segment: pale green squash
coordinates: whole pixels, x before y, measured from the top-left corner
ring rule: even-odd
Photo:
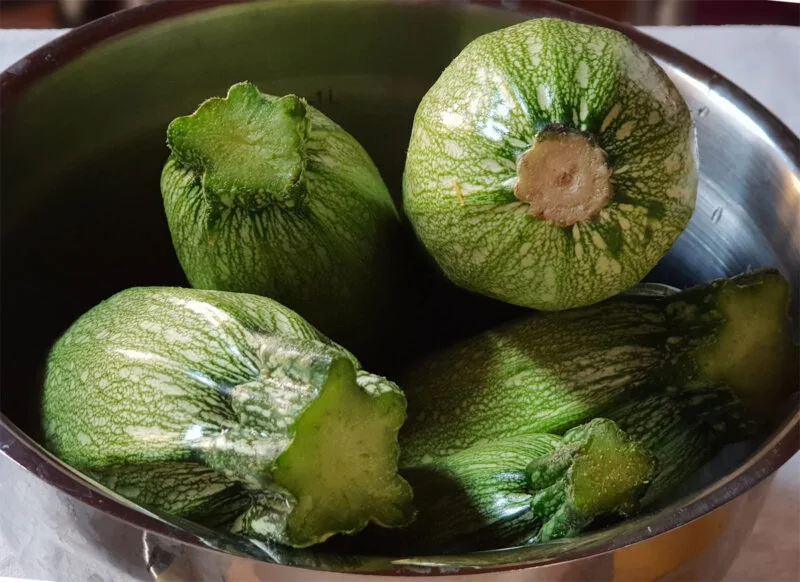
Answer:
[[[415,117],[404,174],[404,208],[418,236],[449,279],[464,288],[519,305],[550,311],[585,305],[613,296],[639,282],[666,252],[688,224],[694,209],[698,178],[695,132],[689,109],[668,77],[645,52],[620,32],[554,19],[537,19],[482,36],[465,47],[421,101]]]
[[[364,371],[349,352],[325,338],[297,314],[267,298],[245,294],[172,288],[132,288],[114,295],[79,318],[54,346],[48,358],[43,401],[43,422],[47,447],[65,462],[141,505],[235,533],[304,547],[322,541],[336,533],[358,531],[371,521],[389,527],[405,525],[413,516],[410,486],[397,474],[397,433],[405,418],[405,397],[392,382]]]
[[[241,83],[230,88],[227,97],[208,99],[192,115],[175,119],[168,127],[167,141],[172,153],[163,169],[160,188],[176,254],[191,285],[197,288],[250,293],[271,297],[294,310],[331,337],[352,347],[374,339],[374,327],[388,291],[391,266],[388,254],[400,217],[374,163],[356,140],[333,121],[295,95],[279,97],[262,94],[253,84]]]

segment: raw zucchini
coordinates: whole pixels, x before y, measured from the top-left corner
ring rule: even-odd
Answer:
[[[644,51],[618,31],[548,18],[532,20],[477,38],[460,53],[426,94],[415,115],[403,180],[404,208],[420,240],[454,284],[518,305],[550,310],[584,306],[615,295],[640,281],[666,252],[688,224],[694,209],[698,178],[695,132],[689,109],[668,77]]]
[[[160,176],[163,201],[176,253],[190,284],[197,288],[250,293],[270,297],[293,309],[332,338],[352,346],[369,338],[386,293],[392,264],[387,254],[400,217],[374,163],[356,140],[330,119],[295,95],[277,97],[260,93],[253,84],[241,83],[231,87],[226,98],[208,99],[190,116],[177,118],[168,126],[167,142],[172,152]]]
[[[647,391],[725,386],[732,390],[750,418],[766,423],[778,408],[782,397],[796,387],[796,353],[791,343],[787,313],[790,297],[789,286],[777,271],[765,270],[709,283],[669,296],[620,296],[590,307],[563,312],[533,314],[519,321],[482,334],[428,358],[410,369],[403,383],[409,402],[409,418],[401,433],[402,465],[417,464],[444,457],[479,443],[530,432],[560,433],[591,418],[607,415],[608,409]]]
[[[742,416],[741,404],[729,390],[702,387],[689,390],[658,391],[643,397],[633,399],[609,410],[608,414],[625,432],[652,452],[658,460],[659,471],[642,500],[642,507],[671,500],[704,464],[728,444],[742,441],[755,433],[757,426]]]
[[[57,341],[48,358],[43,404],[43,420],[48,448],[67,463],[137,503],[256,538],[275,540],[298,547],[321,542],[335,533],[358,531],[370,521],[389,527],[405,525],[412,516],[411,489],[397,473],[397,433],[405,417],[405,397],[390,381],[363,371],[350,353],[325,338],[295,313],[270,299],[246,294],[167,288],[136,288],[124,290],[86,313]]]
[[[597,419],[568,431],[563,437],[545,434],[523,434],[476,445],[432,463],[404,469],[403,473],[414,489],[420,515],[405,536],[412,548],[421,551],[461,551],[493,548],[556,539],[576,535],[600,516],[633,515],[656,472],[655,458],[636,441],[630,439],[610,420]]]

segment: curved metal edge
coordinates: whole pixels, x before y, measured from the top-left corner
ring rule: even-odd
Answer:
[[[192,0],[184,1],[158,0],[158,1],[113,13],[79,27],[73,29],[45,44],[8,67],[0,75],[0,92],[3,110],[9,109],[18,97],[39,80],[72,61],[102,42],[148,25],[194,12],[248,1],[250,0]]]
[[[555,564],[607,553],[666,532],[686,524],[725,504],[755,486],[789,460],[800,448],[800,410],[786,420],[750,460],[726,477],[692,496],[690,500],[676,502],[655,515],[642,518],[643,523],[654,521],[643,538],[633,534],[616,537],[612,543],[587,544],[573,552],[567,552],[551,559],[507,563],[499,566],[458,568],[458,574],[498,572],[529,567]],[[0,116],[12,107],[15,100],[40,79],[77,58],[100,43],[154,23],[188,14],[253,0],[160,0],[156,2],[117,12],[66,33],[19,60],[0,74]],[[520,4],[518,11],[532,17],[554,17],[617,30],[625,34],[655,57],[665,61],[704,83],[726,99],[735,102],[757,121],[768,136],[800,175],[800,140],[789,128],[749,94],[715,71],[684,53],[632,27],[586,11],[550,0],[531,0]],[[0,451],[17,464],[76,499],[133,526],[175,539],[202,549],[215,552],[195,536],[107,497],[87,481],[65,467],[0,413]],[[446,562],[454,556],[428,556],[390,561],[394,568],[370,573],[377,575],[446,575],[455,573],[453,567],[438,567],[437,563]],[[510,10],[498,0],[478,0],[470,4],[488,9]],[[498,560],[515,548],[480,553]],[[655,517],[663,514],[673,518],[660,523]],[[396,3],[410,3],[414,0],[391,0]],[[417,568],[430,564],[424,573]]]
[[[135,510],[106,495],[78,473],[63,463],[30,438],[4,415],[0,413],[0,452],[14,463],[35,475],[40,479],[79,501],[131,525],[201,547],[205,547],[195,536],[161,521],[139,510]]]

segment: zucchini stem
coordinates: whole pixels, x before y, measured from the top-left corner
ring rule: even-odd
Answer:
[[[611,171],[607,163],[605,152],[580,133],[555,129],[545,129],[537,135],[531,148],[519,156],[517,164],[518,181],[513,190],[517,199],[528,204],[530,215],[549,221],[561,227],[568,227],[580,222],[588,221],[596,217],[612,198],[612,190],[610,182]]]
[[[577,535],[593,521],[603,515],[631,515],[637,511],[640,500],[657,474],[657,464],[654,456],[637,441],[633,440],[612,421],[605,419],[595,419],[564,434],[564,445],[549,454],[532,461],[526,471],[532,491],[537,491],[531,505],[533,512],[543,522],[537,541],[544,541]]]
[[[231,87],[225,98],[213,98],[204,102],[194,114],[173,120],[168,127],[167,140],[174,157],[180,165],[191,170],[202,187],[207,203],[216,210],[242,208],[252,211],[265,209],[273,202],[287,208],[295,207],[305,196],[306,149],[310,125],[305,100],[291,94],[272,101],[250,83],[239,83]]]

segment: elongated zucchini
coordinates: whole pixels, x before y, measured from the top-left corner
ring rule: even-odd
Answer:
[[[599,516],[631,515],[638,509],[640,500],[657,472],[655,459],[643,446],[631,439],[610,420],[597,419],[568,431],[563,437],[546,434],[523,434],[476,445],[432,463],[404,469],[403,473],[413,486],[420,515],[405,536],[412,548],[428,551],[459,551],[485,549],[575,536]]]
[[[325,338],[295,313],[270,299],[251,295],[171,288],[131,288],[116,295],[84,314],[56,343],[48,359],[43,404],[43,417],[47,447],[68,464],[140,504],[248,536],[307,547],[336,533],[358,531],[370,521],[388,527],[405,525],[412,517],[411,488],[397,473],[397,433],[405,417],[405,398],[395,384],[361,369],[352,354]]]
[[[795,386],[797,358],[789,337],[788,305],[790,296],[787,282],[775,270],[765,270],[709,283],[669,296],[622,296],[585,308],[556,313],[534,314],[522,320],[485,333],[427,359],[411,369],[402,383],[409,399],[409,419],[401,433],[402,465],[417,464],[444,457],[479,443],[530,432],[559,433],[601,414],[642,392],[697,386],[725,386],[732,390],[751,419],[767,422],[783,396]]]

